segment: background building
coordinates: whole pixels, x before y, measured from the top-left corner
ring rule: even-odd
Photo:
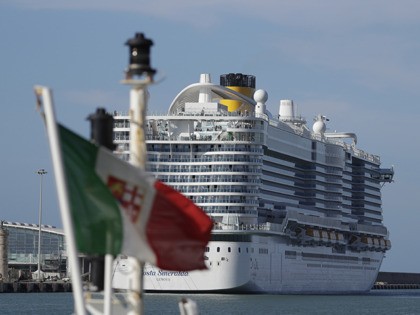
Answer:
[[[9,280],[20,278],[27,278],[31,277],[31,272],[37,271],[38,257],[38,240],[39,226],[35,224],[21,223],[4,221],[2,227],[8,231],[8,256]],[[47,225],[41,225],[41,271],[48,273],[59,273],[63,278],[66,274],[66,268],[67,258],[64,231],[53,226]]]

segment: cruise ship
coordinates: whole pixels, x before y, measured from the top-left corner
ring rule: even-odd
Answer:
[[[146,264],[143,274],[144,290],[149,291],[182,292],[263,292],[292,294],[359,293],[369,291],[375,281],[385,253],[391,246],[388,230],[384,225],[381,204],[381,187],[387,182],[393,182],[393,168],[381,168],[380,158],[358,148],[356,134],[349,132],[327,132],[327,118],[319,113],[311,127],[296,112],[293,100],[279,100],[278,113],[270,113],[266,106],[268,92],[256,88],[256,76],[237,73],[221,74],[219,84],[212,83],[209,74],[201,74],[199,81],[184,88],[174,99],[166,115],[147,115],[145,129],[148,159],[147,168],[155,177],[173,187],[195,202],[215,221],[211,240],[206,248],[205,259],[208,270],[187,272],[168,271]],[[129,115],[114,112],[114,142],[117,146],[116,154],[127,161],[129,154]],[[113,283],[115,288],[127,288],[124,276],[130,271],[130,259],[120,258],[115,268]]]

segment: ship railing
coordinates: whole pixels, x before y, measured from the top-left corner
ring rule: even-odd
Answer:
[[[211,135],[202,135],[198,137],[193,134],[190,136],[169,136],[166,134],[162,135],[158,135],[146,134],[145,139],[151,141],[194,141],[198,142],[215,141],[221,141],[229,143],[231,142],[234,143],[242,142],[247,143],[256,143],[254,135],[242,135],[238,137],[231,137],[233,138],[225,137],[222,139],[220,139],[215,136]],[[117,139],[119,140],[127,140],[129,139]],[[257,142],[260,143],[260,141]]]
[[[259,189],[253,189],[249,188],[246,186],[239,186],[239,188],[232,188],[235,186],[228,185],[223,186],[217,189],[211,188],[210,189],[203,186],[188,186],[176,185],[172,187],[176,188],[175,189],[184,193],[241,193],[249,195],[254,195],[259,193]]]
[[[213,227],[213,230],[220,231],[220,230],[227,231],[225,230],[234,231],[257,231],[278,232],[282,232],[282,225],[280,224],[271,223],[257,224],[229,224],[215,223]]]
[[[231,169],[218,168],[206,169],[193,170],[180,168],[159,167],[159,168],[155,165],[150,165],[150,169],[152,172],[167,173],[182,173],[188,175],[187,173],[197,173],[194,175],[200,176],[200,174],[207,174],[214,175],[210,173],[225,173],[231,175],[248,175],[259,174],[262,172],[261,169],[241,169],[237,168]]]
[[[318,134],[312,134],[311,137],[312,139],[322,141],[327,141],[330,143],[342,146],[345,150],[353,152],[355,156],[359,157],[368,161],[372,162],[376,164],[380,164],[380,158],[379,156],[368,153],[360,149],[357,149],[354,145],[350,145],[342,141],[329,138],[327,139],[324,137]]]
[[[176,176],[174,175],[165,175],[159,174],[158,177],[161,180],[163,180],[168,183],[194,183],[198,185],[198,184],[203,183],[211,183],[214,185],[222,183],[224,184],[229,183],[240,183],[244,185],[248,185],[251,183],[255,184],[259,184],[261,183],[260,179],[249,179],[249,178],[245,180],[241,178],[242,179],[228,178],[213,178],[215,177],[207,178],[195,178],[194,180],[187,177],[181,178],[162,178],[162,176]]]
[[[195,196],[191,196],[193,201],[199,206],[206,204],[227,204],[225,205],[233,204],[247,206],[253,205],[257,205],[259,201],[253,200],[232,200],[228,198],[224,199],[212,200],[207,200],[203,198],[206,196],[200,196],[201,198]]]
[[[130,122],[127,120],[116,120],[114,123],[114,128],[121,128],[123,129],[130,128]]]
[[[263,125],[254,124],[249,122],[245,122],[241,121],[242,122],[229,122],[227,125],[228,128],[237,129],[243,129],[258,130],[262,130],[264,129]]]
[[[114,117],[114,119],[128,119],[129,117],[129,113],[126,111],[114,111],[111,113]]]
[[[256,163],[261,163],[261,158],[257,157],[255,158],[247,156],[233,157],[224,157],[220,158],[211,156],[207,156],[200,158],[171,158],[155,156],[149,156],[148,161],[151,162],[164,162],[171,163],[175,162],[186,163],[190,163],[223,162],[233,162]]]
[[[375,226],[357,223],[350,225],[350,230],[353,231],[360,233],[375,234],[380,235],[384,235],[384,236],[388,235],[388,231],[386,227],[382,226]]]
[[[116,141],[126,141],[130,139],[131,138],[127,135],[119,134],[117,131],[115,134],[114,132],[114,136],[113,140]]]
[[[376,164],[380,164],[380,157],[376,155],[370,154],[364,151],[359,149],[353,148],[353,153],[354,151],[355,156],[360,157],[364,159],[372,162]]]

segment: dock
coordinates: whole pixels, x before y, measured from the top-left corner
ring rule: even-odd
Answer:
[[[389,272],[379,272],[377,279],[371,290],[401,290],[416,289],[420,289],[420,273],[411,273]]]
[[[72,292],[72,287],[71,282],[57,281],[40,282],[32,281],[17,281],[12,283],[0,282],[0,293],[25,293],[48,292]],[[399,290],[420,289],[420,273],[410,273],[388,272],[379,272],[377,279],[371,290]]]
[[[4,282],[0,282],[0,293],[26,293],[47,292],[72,292],[72,286],[70,282],[24,282],[16,282],[12,283]]]

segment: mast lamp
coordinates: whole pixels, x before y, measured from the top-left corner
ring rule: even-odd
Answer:
[[[136,75],[139,76],[145,75],[149,76],[153,76],[157,70],[151,68],[150,63],[150,49],[153,44],[152,40],[145,38],[144,33],[136,33],[134,38],[127,40],[126,45],[129,46],[129,66],[127,72],[127,76],[131,78],[131,77]]]

